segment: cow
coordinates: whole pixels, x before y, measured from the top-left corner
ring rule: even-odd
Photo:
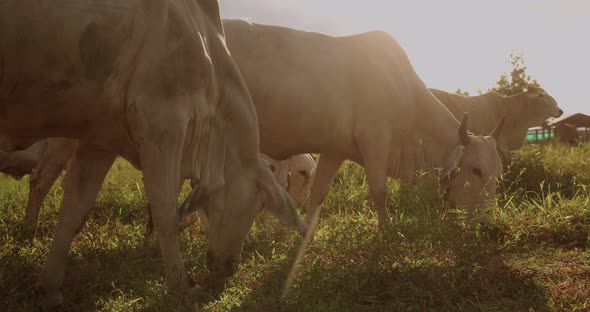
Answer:
[[[468,113],[471,121],[468,129],[476,134],[486,134],[493,130],[501,118],[505,115],[505,123],[502,136],[497,143],[498,151],[506,167],[510,162],[510,152],[521,147],[526,137],[527,130],[532,127],[541,126],[547,118],[560,116],[564,113],[553,97],[547,94],[545,90],[539,87],[529,86],[527,90],[512,96],[503,96],[493,91],[477,96],[468,96],[451,93],[431,88],[430,90],[451,112],[457,118],[461,118],[462,114]]]
[[[424,171],[428,177],[440,178],[440,191],[448,195],[449,200],[472,211],[495,195],[496,179],[501,173],[501,161],[496,150],[496,143],[501,131],[501,122],[491,136],[480,136],[469,134],[466,127],[467,117],[461,123],[432,94],[415,72],[407,56],[397,41],[385,32],[377,31],[341,37],[253,23],[241,20],[224,20],[228,46],[250,90],[258,116],[262,152],[275,159],[284,159],[290,156],[305,153],[320,153],[319,160],[306,209],[308,221],[313,221],[343,161],[348,159],[364,166],[372,200],[377,212],[379,223],[384,226],[389,220],[386,208],[386,177],[390,176],[411,183],[419,182],[417,171]]]
[[[266,155],[262,154],[263,158],[269,165],[278,183],[287,191],[297,207],[301,207],[308,193],[315,169],[315,161],[312,155],[306,154],[295,155],[283,160],[275,160]]]
[[[315,169],[315,161],[312,155],[306,154],[295,155],[283,160],[275,160],[264,154],[260,155],[272,171],[275,178],[280,186],[287,191],[296,207],[302,207],[307,197]],[[179,212],[179,219],[181,230],[194,224],[198,219],[201,231],[206,232],[208,228],[208,217],[206,209],[197,209],[186,202],[181,205]],[[152,218],[150,213],[146,234],[151,234],[153,226]],[[198,187],[198,183],[191,181],[191,186]]]
[[[555,136],[558,141],[574,146],[579,144],[577,127],[574,125],[565,123],[561,123],[556,125],[554,130]]]
[[[298,215],[284,190],[278,185],[271,172],[259,155],[259,137],[256,113],[246,86],[227,48],[217,0],[108,1],[88,0],[61,0],[37,2],[34,6],[19,0],[7,0],[0,3],[0,147],[4,151],[24,150],[35,142],[52,137],[63,137],[79,140],[63,182],[64,194],[52,243],[38,282],[44,308],[50,308],[63,303],[61,290],[68,254],[73,238],[85,223],[106,174],[118,154],[143,172],[146,193],[157,232],[168,288],[172,292],[197,290],[188,275],[181,258],[178,236],[177,203],[182,179],[199,180],[198,194],[191,192],[190,201],[209,208],[209,221],[207,261],[210,272],[210,286],[218,289],[237,269],[244,240],[262,205],[281,220],[303,232],[308,226]]]
[[[490,133],[498,123],[502,116],[506,116],[503,134],[497,143],[498,151],[505,167],[510,163],[510,152],[521,147],[529,127],[540,126],[548,117],[560,117],[563,113],[562,109],[558,107],[557,102],[542,88],[530,86],[526,91],[513,96],[503,96],[493,91],[477,96],[466,96],[431,88],[430,90],[451,112],[457,118],[461,118],[467,111],[471,119],[469,130],[477,134],[483,134]],[[31,189],[24,226],[26,232],[34,233],[36,227],[38,212],[42,201],[61,169],[65,168],[66,157],[67,152],[74,153],[61,138],[58,148],[52,149],[52,158],[59,158],[61,162],[51,159],[46,160],[47,165],[41,164],[38,171],[31,179]],[[11,170],[22,171],[17,176],[32,170],[33,153],[21,153],[14,156],[3,151],[5,168],[0,170],[11,175]],[[268,158],[264,158],[279,170],[273,172],[282,187],[287,188],[287,171],[286,163]],[[297,190],[288,190],[296,204],[300,206],[305,195],[301,190],[305,188]],[[564,129],[556,129],[568,144],[576,144],[575,137]],[[294,179],[308,179],[309,175],[302,175]],[[35,146],[35,151],[45,151]]]
[[[315,171],[315,161],[311,154],[303,154],[299,155],[296,155],[289,158],[288,166],[289,170],[289,175],[287,191],[295,203],[296,207],[302,207],[307,199]]]

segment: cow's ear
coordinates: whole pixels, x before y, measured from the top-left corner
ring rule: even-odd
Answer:
[[[277,183],[268,167],[260,160],[258,168],[258,173],[257,185],[262,192],[264,197],[264,205],[265,209],[278,219],[289,226],[295,228],[304,236],[307,229],[307,223],[300,218],[289,196],[283,188]]]
[[[191,225],[196,219],[196,213],[200,211],[204,211],[204,214],[200,214],[199,217],[208,217],[208,207],[210,196],[210,194],[206,187],[200,186],[197,184],[193,186],[192,191],[177,209],[177,214],[180,227],[181,230]],[[206,220],[203,222],[207,222]]]
[[[451,176],[456,169],[457,171],[457,166],[458,166],[463,156],[463,151],[464,147],[458,144],[449,156],[444,165],[441,171],[440,179],[440,183],[441,189],[447,189],[450,185],[450,180]]]
[[[439,182],[439,193],[440,195],[445,194],[446,191],[450,188],[451,180],[449,175],[443,175],[445,176],[441,176]]]

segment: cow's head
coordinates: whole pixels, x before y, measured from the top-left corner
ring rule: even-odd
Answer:
[[[303,233],[307,230],[307,225],[298,215],[285,190],[277,183],[270,169],[259,155],[259,135],[255,109],[247,87],[227,48],[222,29],[217,1],[213,0],[196,0],[201,12],[205,12],[208,18],[212,18],[215,29],[209,32],[216,35],[203,36],[202,46],[208,48],[216,78],[223,87],[218,105],[228,105],[215,110],[223,113],[233,109],[230,120],[223,120],[231,134],[219,135],[227,141],[210,144],[225,151],[210,152],[211,158],[220,162],[216,165],[209,166],[210,176],[201,178],[200,190],[191,196],[198,194],[199,201],[208,211],[208,243],[207,261],[210,272],[210,286],[215,289],[220,289],[228,278],[236,271],[240,262],[242,247],[249,231],[258,213],[264,208],[276,217]]]
[[[271,170],[276,180],[281,187],[287,191],[296,206],[297,207],[301,207],[308,194],[312,176],[315,169],[315,162],[312,156],[308,154],[303,154],[292,156],[284,160],[276,160],[264,154],[261,154],[263,159],[267,164]]]
[[[533,120],[530,124],[540,126],[547,118],[554,117],[559,117],[563,114],[563,110],[559,108],[557,103],[553,97],[547,94],[545,90],[539,87],[534,87],[530,86],[527,91],[520,94],[520,96],[524,97],[523,105],[525,105],[524,110],[528,117]]]
[[[265,161],[272,172],[279,185],[285,189],[287,189],[289,184],[289,159],[283,160],[276,160],[264,154],[261,154],[263,160]]]
[[[287,190],[297,207],[302,207],[304,202],[305,201],[310,190],[312,179],[315,169],[315,162],[312,156],[308,154],[295,155],[289,159],[289,166],[288,185]]]
[[[459,140],[460,144],[456,147],[450,156],[442,172],[440,183],[441,189],[445,191],[448,196],[448,200],[455,205],[473,211],[484,206],[488,201],[494,197],[498,179],[502,172],[502,163],[496,148],[496,141],[499,137],[504,123],[504,119],[502,119],[494,131],[488,136],[478,136],[468,133],[467,128],[467,116],[466,114],[459,129]]]
[[[303,235],[307,230],[307,225],[299,216],[286,192],[275,180],[269,168],[261,158],[255,164],[242,168],[241,173],[230,181],[225,181],[225,186],[218,193],[212,192],[209,199],[209,221],[208,252],[207,256],[208,267],[211,272],[210,286],[214,289],[222,288],[227,278],[233,274],[238,268],[243,243],[256,216],[264,206],[273,215],[288,225],[295,228]]]

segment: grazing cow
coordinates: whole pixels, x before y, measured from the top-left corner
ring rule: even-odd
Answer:
[[[273,159],[263,154],[262,153],[263,158],[270,166],[277,181],[289,194],[297,207],[301,207],[308,193],[315,168],[315,161],[310,154],[302,154],[293,156],[281,161]]]
[[[296,206],[301,208],[308,195],[312,177],[315,170],[315,159],[309,154],[302,154],[293,156],[281,161],[273,159],[264,154],[260,154],[270,168],[279,185],[288,192]],[[208,225],[207,211],[204,209],[197,210],[193,207],[188,206],[180,211],[181,228],[185,228],[195,223],[197,219],[200,221],[201,230],[206,232]],[[150,215],[147,228],[147,234],[151,233],[153,225],[152,220]],[[196,185],[192,181],[190,185]]]
[[[574,125],[561,123],[556,126],[554,131],[555,135],[556,138],[561,142],[572,145],[573,146],[577,145],[579,143],[578,138],[578,134],[577,127]]]
[[[309,200],[308,218],[313,215],[323,201],[343,161],[349,158],[365,167],[371,196],[381,225],[389,219],[386,209],[386,177],[390,176],[406,182],[417,182],[417,171],[428,172],[430,177],[441,176],[440,187],[455,204],[472,209],[484,204],[495,193],[496,181],[502,170],[494,136],[468,135],[465,122],[461,123],[432,95],[413,69],[405,52],[391,36],[383,32],[371,32],[345,37],[336,37],[286,28],[256,24],[240,20],[225,20],[224,25],[228,46],[249,88],[257,110],[261,139],[261,151],[273,158],[280,159],[303,153],[321,153]],[[498,138],[499,129],[493,135]]]
[[[0,3],[0,119],[1,150],[23,150],[35,142],[50,137],[65,137],[80,140],[63,182],[64,195],[52,244],[38,283],[44,307],[53,307],[64,302],[61,291],[69,248],[75,235],[85,223],[106,174],[118,154],[143,171],[145,187],[158,236],[168,288],[173,291],[194,289],[181,258],[178,236],[177,205],[181,179],[199,180],[199,204],[209,206],[208,263],[211,274],[211,286],[218,287],[237,269],[244,240],[262,204],[272,213],[303,232],[307,225],[298,216],[286,193],[277,183],[259,155],[259,140],[257,116],[246,86],[226,47],[217,0],[108,1],[88,0],[60,0],[31,3],[18,0],[7,0]]]
[[[289,158],[288,166],[289,170],[289,177],[287,190],[297,207],[302,207],[309,193],[315,170],[315,159],[309,154],[301,154]]]
[[[527,91],[511,96],[503,96],[495,92],[489,92],[485,94],[476,96],[466,96],[447,92],[435,89],[429,89],[451,112],[456,118],[460,118],[467,112],[470,118],[469,130],[477,134],[483,135],[492,131],[502,117],[505,116],[505,122],[501,138],[497,141],[497,146],[504,165],[508,165],[510,161],[510,152],[521,147],[526,137],[527,130],[532,127],[541,126],[544,121],[550,117],[559,117],[564,113],[558,106],[556,101],[541,88],[537,87],[529,87]]]
[[[267,164],[273,173],[278,184],[285,189],[287,189],[289,183],[288,178],[289,180],[289,170],[288,166],[289,158],[284,160],[276,160],[266,155],[261,154],[262,158]]]

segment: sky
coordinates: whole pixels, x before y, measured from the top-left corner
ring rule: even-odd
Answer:
[[[502,73],[508,73],[512,68],[507,62],[512,51],[524,53],[528,73],[541,84],[548,93],[554,97],[567,114],[580,112],[590,114],[590,98],[586,92],[590,87],[590,0],[496,0],[492,1],[464,0],[429,1],[418,0],[219,0],[222,18],[240,18],[259,23],[285,26],[303,30],[319,32],[337,36],[353,34],[373,30],[383,30],[392,35],[404,48],[417,72],[428,86],[452,92],[459,88],[476,95],[478,89],[486,90],[494,85]]]

